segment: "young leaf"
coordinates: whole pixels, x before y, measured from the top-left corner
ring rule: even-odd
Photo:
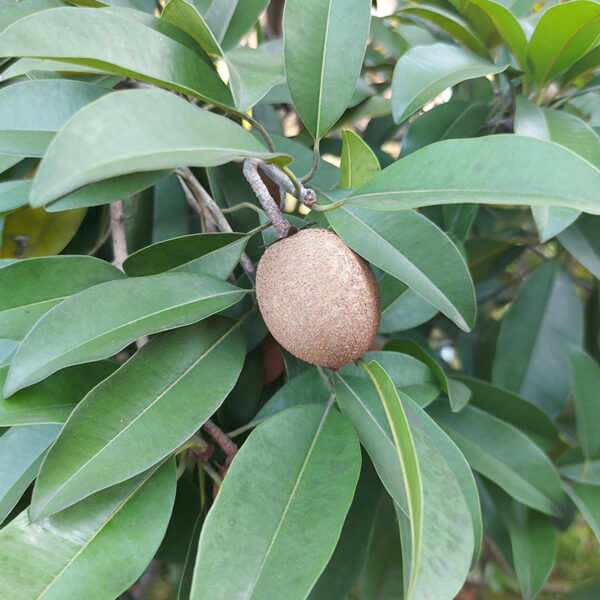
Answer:
[[[381,170],[378,159],[373,152],[365,142],[351,130],[344,129],[342,132],[342,150],[339,177],[339,189],[348,189],[361,187]]]
[[[466,80],[502,72],[508,65],[498,65],[455,45],[439,43],[431,45],[414,47],[407,51],[398,61],[394,70],[392,82],[392,109],[394,121],[399,124],[444,90]]]
[[[243,366],[245,347],[237,324],[221,317],[155,337],[116,372],[90,392],[72,413],[43,465],[34,490],[30,512],[32,520],[37,521],[79,501],[93,493],[134,476],[155,464],[191,437],[216,410],[233,387]],[[137,451],[141,446],[145,448],[143,453]],[[151,434],[152,444],[147,443]]]
[[[408,600],[438,597],[451,597],[459,591],[468,573],[473,554],[474,540],[471,516],[459,484],[435,444],[423,430],[424,426],[418,413],[413,413],[413,420],[409,423],[403,404],[390,377],[374,360],[368,368],[385,410],[401,465],[407,498],[408,514],[410,521],[410,548],[405,547],[405,552],[410,550],[409,567],[405,568],[405,573],[410,573],[409,578],[405,583],[405,595]]]
[[[547,515],[531,510],[519,503],[512,501],[511,506],[511,511],[509,523],[509,529],[512,547],[513,562],[524,600],[534,600],[540,591],[553,568],[556,554],[556,532],[551,519]]]
[[[48,447],[61,430],[59,425],[34,425],[26,427],[13,427],[0,436],[0,524],[3,522],[36,476],[43,457]]]
[[[0,269],[0,338],[22,339],[33,325],[49,310],[69,296],[100,283],[123,278],[123,273],[111,264],[93,257],[64,255],[33,258],[15,262]]]
[[[26,57],[58,59],[148,81],[203,100],[207,102],[232,106],[231,94],[200,47],[188,36],[170,24],[135,10],[112,8],[63,7],[42,11],[28,16],[13,24],[0,34],[0,57]]]
[[[549,262],[535,269],[522,283],[507,313],[501,323],[492,370],[493,383],[524,397],[534,403],[552,417],[556,416],[568,399],[570,388],[568,362],[564,346],[567,341],[581,347],[583,336],[583,312],[581,302],[570,279],[557,263]]]
[[[370,262],[407,284],[416,292],[450,318],[462,329],[467,331],[473,326],[475,318],[475,300],[473,287],[467,267],[458,250],[447,236],[423,215],[413,211],[382,212],[347,205],[326,213],[327,219],[337,233],[351,248]]]
[[[142,336],[197,322],[234,304],[243,298],[247,291],[208,276],[185,273],[167,273],[148,277],[119,280],[98,285],[72,296],[53,309],[33,327],[20,346],[12,362],[3,390],[4,395],[8,396],[22,388],[41,380],[62,368],[108,357]]]
[[[600,219],[594,216],[586,215],[581,215],[573,225],[559,234],[559,241],[566,249],[573,256],[598,279],[600,279],[600,239],[598,232],[600,225]]]
[[[0,89],[0,151],[25,156],[42,157],[55,134],[74,113],[88,104],[109,93],[110,89],[89,83],[65,79],[49,79],[45,80],[30,80],[16,83]]]
[[[47,379],[17,392],[9,398],[0,397],[0,426],[28,425],[37,424],[64,423],[75,406],[91,389],[114,372],[118,365],[109,361],[101,361],[92,363],[70,367],[53,375]],[[4,384],[8,370],[8,365],[0,368],[0,387]]]
[[[553,465],[541,449],[537,446],[523,433],[511,425],[475,407],[467,406],[458,414],[451,412],[443,402],[436,402],[427,410],[431,415],[456,444],[464,455],[472,468],[493,481],[515,499],[546,514],[559,515],[565,500],[558,475]]]
[[[557,144],[516,135],[494,135],[474,139],[448,140],[432,144],[392,164],[347,198],[347,203],[382,210],[395,210],[441,204],[470,203],[548,205],[569,207],[593,214],[600,214],[600,203],[596,192],[600,185],[600,172],[584,159]]]
[[[573,82],[577,78],[594,70],[600,66],[600,47],[596,46],[576,62],[568,69],[563,78],[562,86],[565,87]]]
[[[367,37],[369,32],[371,3],[367,0],[288,0],[285,4],[283,21],[284,41],[284,59],[287,83],[296,109],[305,126],[313,137],[318,140],[332,127],[347,107],[358,80],[366,48]]]
[[[63,127],[50,146],[35,176],[30,199],[33,206],[40,206],[53,201],[87,184],[132,173],[139,170],[146,171],[175,168],[183,164],[190,166],[212,166],[248,156],[275,160],[283,164],[290,161],[285,156],[272,154],[250,133],[229,119],[198,108],[173,94],[160,90],[128,90],[102,98],[82,110]],[[89,131],[102,131],[90,137]]]
[[[117,597],[136,581],[150,562],[165,532],[174,502],[176,482],[174,460],[160,467],[156,467],[137,477],[103,491],[38,524],[31,523],[26,510],[0,531],[0,561],[4,567],[0,584],[0,596],[16,600],[30,600],[34,598],[55,599],[75,597],[97,600]]]
[[[124,261],[123,268],[129,276],[143,276],[172,271],[180,271],[208,275],[221,279],[226,279],[230,274],[239,260],[248,240],[248,236],[241,233],[207,233],[205,234],[194,234],[170,239],[150,245],[132,254]]]
[[[575,2],[553,6],[543,13],[536,26],[527,46],[527,58],[532,80],[538,83],[541,89],[565,71],[588,51],[600,33],[600,7],[598,3],[587,0],[579,0]]]
[[[598,393],[600,389],[600,367],[591,356],[579,348],[572,346],[567,346],[575,409],[578,440],[586,460],[600,459],[600,437],[598,433],[598,424],[600,420],[600,403],[598,399]]]
[[[202,529],[191,595],[191,600],[244,598],[251,599],[274,597],[294,599],[305,598],[329,560],[334,549],[353,496],[360,469],[360,448],[353,429],[343,416],[328,405],[305,405],[283,411],[261,425],[251,434],[234,459]]]

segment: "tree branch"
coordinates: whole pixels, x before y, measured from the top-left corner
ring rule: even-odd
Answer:
[[[273,164],[263,161],[259,161],[258,166],[265,175],[287,193],[294,195],[303,204],[310,208],[317,202],[317,197],[315,191],[309,188],[305,188],[297,179],[294,183],[286,172],[280,169]]]
[[[127,244],[124,225],[123,210],[123,203],[121,199],[110,203],[110,217],[113,253],[114,259],[113,264],[121,271],[123,271],[123,263],[128,256]]]
[[[271,196],[268,189],[258,173],[259,160],[248,158],[244,161],[243,168],[243,174],[255,193],[277,232],[279,238],[284,238],[289,234],[290,226],[289,222],[285,219],[278,206]]]
[[[204,431],[208,433],[219,446],[230,460],[235,456],[239,448],[222,429],[218,426],[209,418],[203,426]]]

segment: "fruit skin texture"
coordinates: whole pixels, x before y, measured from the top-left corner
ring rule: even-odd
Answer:
[[[379,327],[380,315],[380,298],[376,279],[367,262],[355,253],[334,233],[326,229],[317,228],[302,230],[271,245],[259,261],[256,277],[257,299],[262,316],[273,337],[290,353],[307,362],[336,369],[359,358],[370,347]]]

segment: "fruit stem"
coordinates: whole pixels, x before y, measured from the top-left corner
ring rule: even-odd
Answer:
[[[268,216],[277,232],[279,239],[284,238],[289,234],[290,226],[289,222],[286,220],[278,206],[270,194],[258,171],[259,160],[252,158],[247,158],[243,164],[243,174],[253,190]]]
[[[320,149],[319,145],[320,141],[319,139],[315,139],[313,150],[313,163],[311,168],[309,172],[305,175],[300,178],[300,182],[305,183],[312,179],[316,173],[318,169],[320,160]]]

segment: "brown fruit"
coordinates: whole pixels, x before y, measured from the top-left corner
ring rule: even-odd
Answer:
[[[336,368],[355,360],[368,350],[378,330],[380,318],[380,299],[376,279],[367,262],[355,253],[334,233],[323,228],[302,230],[270,246],[261,258],[257,268],[256,287],[258,304],[266,325],[273,336],[284,348],[297,357],[312,364]]]

